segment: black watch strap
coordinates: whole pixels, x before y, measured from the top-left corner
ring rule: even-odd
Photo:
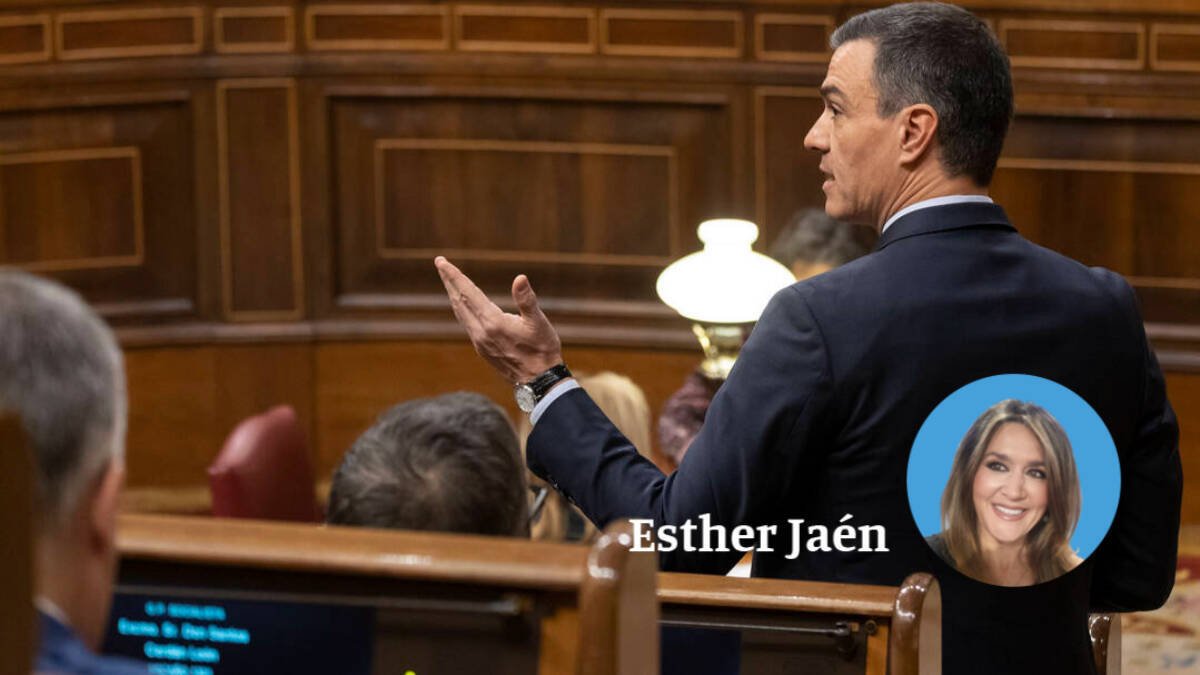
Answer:
[[[526,384],[532,391],[536,401],[540,401],[554,384],[562,380],[573,377],[571,373],[565,364],[558,364],[539,375]]]

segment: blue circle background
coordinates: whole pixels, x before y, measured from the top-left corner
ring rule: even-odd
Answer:
[[[1083,399],[1067,388],[1050,380],[1030,375],[1007,374],[980,379],[961,388],[942,401],[930,414],[918,432],[909,459],[907,477],[908,498],[914,518],[923,537],[941,532],[940,503],[958,445],[970,426],[986,409],[1003,400],[1011,398],[1034,403],[1046,409],[1062,426],[1070,441],[1077,466],[1082,498],[1080,518],[1070,545],[1082,559],[1088,557],[1104,537],[1114,517],[1120,493],[1120,465],[1113,440],[1101,418]]]

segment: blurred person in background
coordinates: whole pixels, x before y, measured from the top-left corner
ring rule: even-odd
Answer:
[[[652,442],[650,409],[643,390],[628,377],[609,371],[602,371],[597,373],[578,375],[578,381],[621,432],[649,459]],[[576,507],[571,505],[556,491],[529,472],[530,485],[534,492],[536,506],[538,498],[543,502],[533,517],[531,533],[533,539],[555,541],[591,541],[598,531]],[[528,419],[523,415],[519,430],[522,446],[531,429]]]
[[[878,237],[871,227],[843,222],[830,217],[820,208],[807,208],[796,212],[771,245],[770,256],[791,270],[799,282],[835,268],[869,253]],[[723,381],[707,377],[698,368],[687,376],[682,386],[665,403],[658,421],[657,433],[661,449],[673,468],[677,467],[702,425],[710,403]]]

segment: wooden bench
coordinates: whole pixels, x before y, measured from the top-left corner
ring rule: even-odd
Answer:
[[[538,673],[542,675],[644,675],[658,672],[657,604],[655,600],[655,558],[629,550],[632,539],[626,523],[609,530],[590,548],[512,539],[187,517],[123,515],[118,526],[122,560],[114,616],[126,618],[124,641],[149,641],[138,632],[157,629],[141,611],[162,615],[167,606],[221,612],[238,606],[244,612],[277,612],[268,623],[301,622],[316,609],[351,623],[367,613],[372,620],[362,623],[374,673]],[[290,638],[301,641],[320,638],[299,630]],[[162,651],[167,640],[159,640],[153,649]]]
[[[933,675],[941,672],[941,601],[938,583],[929,574],[913,574],[899,587],[660,573],[657,581],[662,625],[669,626],[739,631],[742,639],[742,673],[772,672],[867,673],[873,675]]]
[[[940,589],[931,575],[913,574],[898,587],[655,573],[653,556],[629,552],[629,529],[610,530],[592,547],[430,533],[398,532],[207,518],[125,515],[120,522],[119,546],[122,556],[119,596],[154,595],[368,607],[377,614],[371,637],[375,672],[417,673],[498,672],[554,674],[657,673],[659,625],[740,632],[742,673],[800,671],[881,675],[931,675],[940,673],[941,639]],[[1101,675],[1119,674],[1119,633],[1111,616],[1095,616],[1089,626]]]
[[[31,669],[36,641],[36,617],[33,606],[34,578],[33,550],[34,546],[34,510],[35,474],[25,435],[16,416],[0,415],[0,529],[4,538],[0,551],[0,655],[0,675],[27,675]]]
[[[941,672],[941,594],[935,578],[925,573],[912,574],[898,587],[660,573],[657,584],[662,625],[737,631],[742,634],[742,673],[777,672],[866,673],[872,675],[929,675]],[[1119,614],[1097,614],[1089,617],[1089,631],[1098,675],[1121,675],[1121,636]]]

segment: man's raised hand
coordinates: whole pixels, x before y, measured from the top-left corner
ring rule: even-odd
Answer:
[[[434,262],[448,295],[453,311],[478,353],[507,380],[514,384],[528,382],[551,367],[562,362],[561,343],[557,333],[539,307],[536,296],[527,277],[521,274],[514,279],[511,293],[520,315],[505,313],[495,304],[464,274],[444,257],[438,256]]]

